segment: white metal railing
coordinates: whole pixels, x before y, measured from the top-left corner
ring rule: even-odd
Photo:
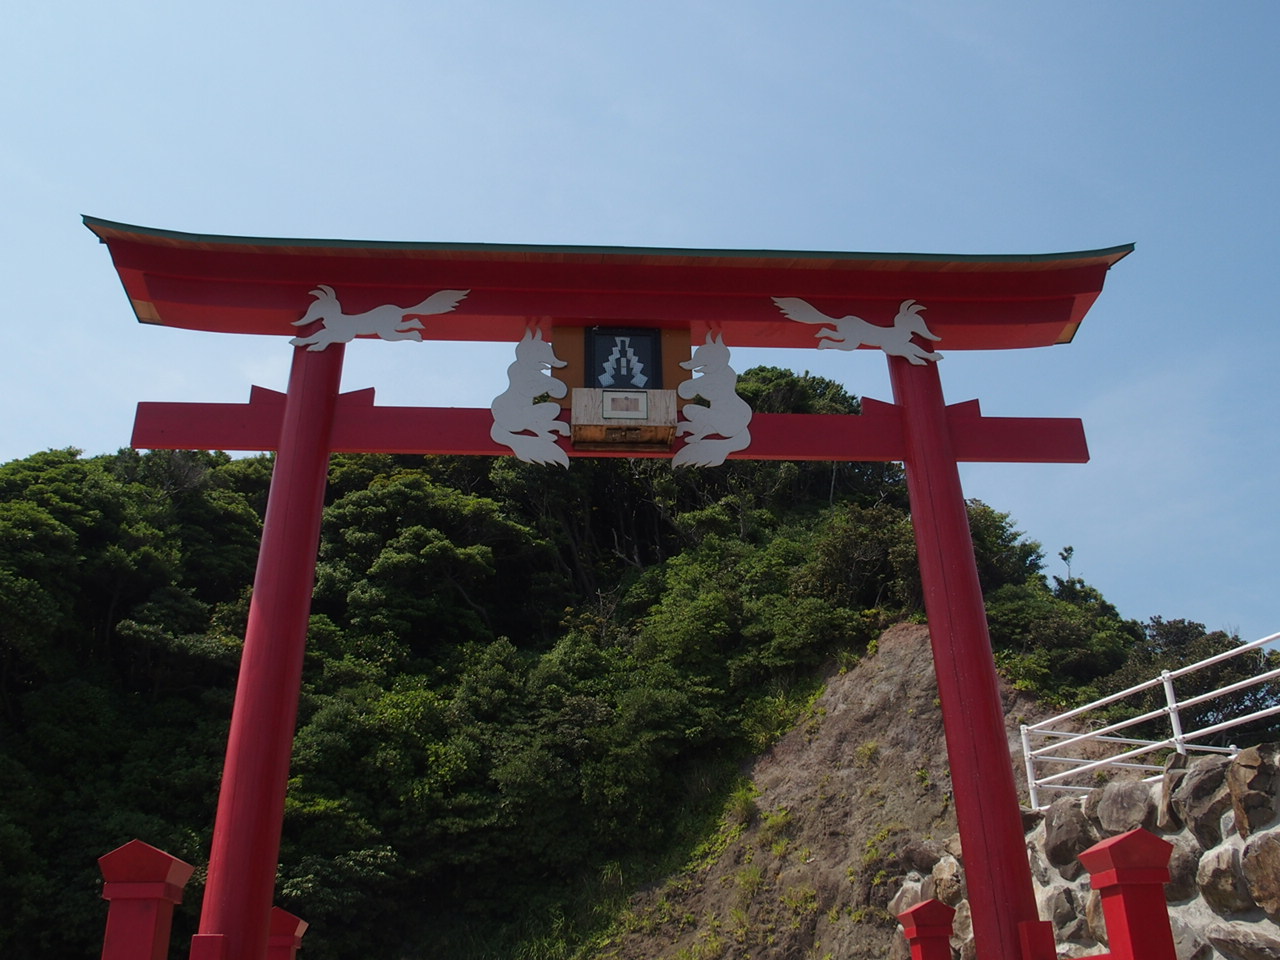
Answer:
[[[1280,714],[1280,703],[1188,732],[1183,729],[1181,712],[1192,707],[1280,677],[1280,669],[1273,669],[1204,694],[1179,701],[1174,687],[1177,679],[1280,640],[1280,633],[1276,633],[1174,671],[1163,671],[1159,677],[1035,724],[1020,726],[1031,806],[1037,810],[1048,806],[1043,795],[1045,791],[1090,792],[1097,784],[1080,783],[1080,776],[1107,768],[1137,770],[1156,774],[1146,779],[1158,779],[1164,765],[1141,761],[1157,751],[1172,748],[1178,753],[1237,753],[1235,746],[1219,747],[1192,742],[1268,716]],[[1070,721],[1074,727],[1089,723],[1086,714],[1162,685],[1166,705],[1129,719],[1084,732],[1060,727]],[[1171,735],[1163,740],[1151,741],[1116,735],[1127,729],[1166,716]],[[1088,745],[1100,745],[1103,750],[1114,749],[1120,751],[1097,759],[1079,755],[1080,749]],[[1045,776],[1037,773],[1051,764],[1063,769]],[[1035,748],[1033,742],[1036,738],[1049,743]]]

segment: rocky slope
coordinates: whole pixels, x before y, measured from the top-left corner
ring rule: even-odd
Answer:
[[[955,857],[958,846],[943,733],[926,627],[903,624],[885,633],[874,652],[852,669],[830,677],[825,690],[803,721],[746,771],[751,783],[730,802],[717,839],[686,872],[635,898],[623,932],[594,952],[597,958],[709,960],[718,957],[881,959],[904,943],[888,907],[910,873],[937,875],[941,886],[961,883]],[[1012,746],[1029,705],[1010,692],[1005,701]]]
[[[746,957],[771,960],[906,958],[909,954],[895,916],[924,898],[935,897],[957,908],[953,949],[962,960],[972,960],[974,953],[927,628],[904,624],[883,634],[874,653],[847,672],[835,674],[802,722],[745,772],[750,782],[731,799],[718,833],[685,872],[634,898],[622,931],[590,954],[594,960],[707,960]],[[1280,960],[1280,743],[1247,749],[1234,759],[1214,755],[1188,765],[1185,757],[1173,756],[1161,783],[1118,780],[1087,795],[1062,797],[1043,814],[1023,813],[1041,917],[1055,921],[1060,957],[1104,953],[1108,941],[1099,901],[1076,857],[1095,842],[1142,826],[1174,845],[1167,893],[1179,960]],[[1010,749],[1017,776],[1022,772],[1017,725],[1043,718],[1033,703],[1005,690]]]

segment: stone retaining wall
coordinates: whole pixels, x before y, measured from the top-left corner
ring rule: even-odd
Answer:
[[[1166,895],[1179,960],[1280,960],[1280,742],[1246,749],[1233,759],[1216,754],[1187,764],[1185,756],[1172,756],[1161,780],[1150,784],[1131,780],[1115,781],[1086,795],[1059,798],[1043,813],[1023,812],[1040,916],[1055,923],[1060,957],[1077,957],[1106,951],[1107,938],[1098,895],[1090,890],[1088,877],[1076,857],[1099,840],[1142,826],[1174,844]],[[923,899],[935,897],[957,908],[953,945],[964,960],[975,957],[958,847],[954,840],[928,873],[911,873],[889,907],[895,915]],[[906,953],[904,943],[894,954]]]

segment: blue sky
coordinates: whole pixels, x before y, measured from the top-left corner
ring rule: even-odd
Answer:
[[[1083,417],[1094,460],[1088,465],[966,465],[965,492],[1013,515],[1020,529],[1044,544],[1050,573],[1066,573],[1056,553],[1074,545],[1072,573],[1087,578],[1129,617],[1186,617],[1254,639],[1280,629],[1276,573],[1279,392],[1272,372],[1280,344],[1273,304],[1277,254],[1280,5],[1273,2],[1045,3],[1005,0],[602,2],[227,2],[223,4],[46,2],[9,9],[0,20],[0,192],[9,346],[0,356],[8,413],[0,424],[0,461],[63,445],[99,454],[126,445],[137,400],[245,400],[251,383],[282,389],[290,356],[284,340],[199,334],[136,325],[105,252],[79,223],[79,214],[196,233],[362,239],[959,253],[1047,253],[1134,243],[1072,344],[1043,350],[948,354],[940,369],[948,401],[980,398],[988,415]],[[349,348],[344,387],[377,386],[380,402],[485,406],[504,386],[507,347],[363,342]],[[870,351],[739,351],[738,368],[764,362],[831,376],[859,395],[890,399],[883,357]]]

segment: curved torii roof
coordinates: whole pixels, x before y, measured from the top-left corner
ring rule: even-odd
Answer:
[[[409,305],[442,288],[471,291],[454,313],[422,317],[424,339],[514,342],[531,321],[574,326],[616,325],[690,328],[697,343],[708,329],[720,329],[731,346],[813,348],[815,328],[786,319],[770,298],[797,296],[832,317],[853,315],[888,326],[903,300],[918,300],[940,350],[1034,347],[1068,342],[1101,290],[1107,270],[1134,249],[1131,244],[1098,250],[1036,255],[963,255],[859,253],[281,239],[188,234],[117,223],[85,216],[84,223],[108,247],[138,319],[144,323],[228,333],[292,336],[317,284],[332,286],[349,314],[389,303]]]

